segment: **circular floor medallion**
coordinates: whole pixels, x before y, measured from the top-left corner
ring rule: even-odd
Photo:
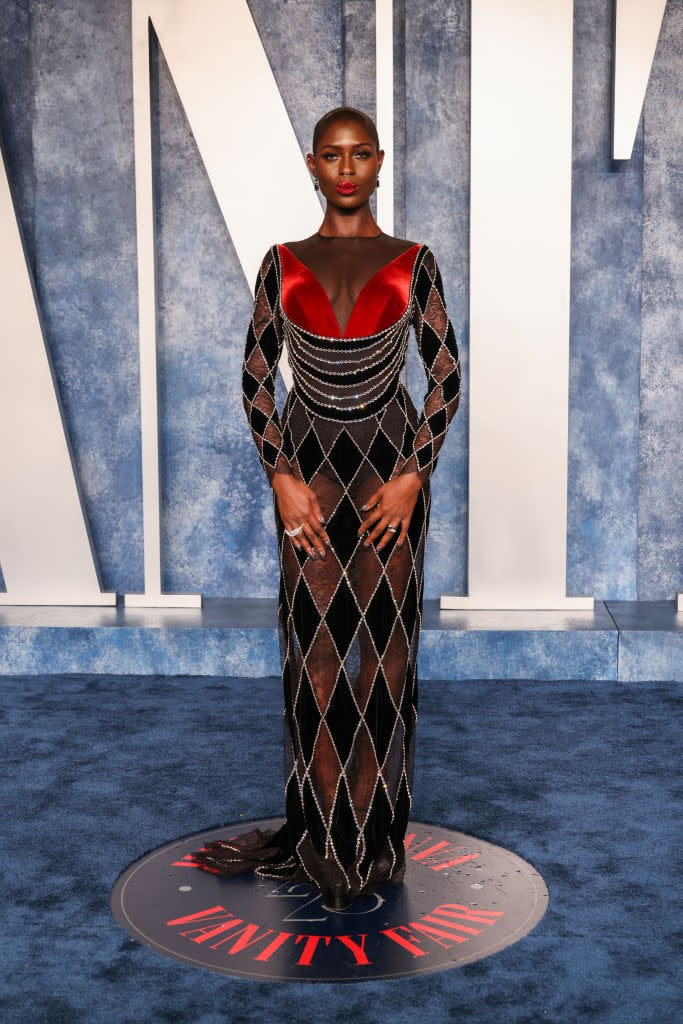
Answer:
[[[224,974],[268,980],[325,982],[358,981],[415,975],[467,964],[505,948],[526,935],[541,919],[548,905],[548,892],[539,872],[516,854],[475,837],[411,820],[405,837],[407,867],[403,885],[383,887],[371,896],[360,897],[344,912],[327,911],[314,885],[262,878],[252,873],[222,878],[192,866],[191,852],[210,840],[229,839],[254,828],[278,828],[285,819],[272,818],[236,824],[192,835],[159,848],[129,866],[116,881],[111,896],[111,907],[119,923],[140,943],[169,958]]]

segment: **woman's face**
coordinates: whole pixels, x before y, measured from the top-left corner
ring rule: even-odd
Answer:
[[[307,154],[307,162],[312,174],[318,177],[320,189],[327,200],[344,209],[356,208],[366,202],[376,187],[377,177],[383,161],[384,151],[376,152],[373,140],[361,123],[352,119],[341,119],[335,121],[326,128],[320,137],[316,154]]]

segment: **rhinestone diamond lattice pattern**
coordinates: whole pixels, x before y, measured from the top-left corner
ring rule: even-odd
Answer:
[[[316,491],[332,546],[323,558],[310,558],[286,536],[274,493],[273,500],[280,566],[278,619],[284,696],[283,725],[286,822],[276,833],[248,833],[195,854],[204,869],[232,875],[251,868],[263,876],[307,880],[321,890],[328,905],[347,905],[351,899],[382,884],[402,882],[405,867],[404,840],[412,800],[418,697],[417,654],[422,612],[424,553],[430,515],[430,478],[460,398],[461,373],[455,333],[445,305],[443,283],[435,257],[428,245],[418,245],[412,265],[401,264],[408,301],[401,316],[362,337],[328,337],[291,321],[282,304],[282,261],[277,244],[264,255],[254,290],[254,308],[247,334],[242,380],[244,407],[263,468],[271,484],[276,473],[290,473]],[[365,502],[383,482],[406,472],[419,474],[421,484],[404,545],[397,545],[398,532],[380,552],[357,535]],[[425,370],[427,387],[420,416],[400,377],[411,325]],[[275,374],[284,344],[294,379],[280,416],[275,405]],[[360,293],[368,309],[359,311],[373,328],[373,282]],[[385,274],[380,284],[385,291],[392,281]]]

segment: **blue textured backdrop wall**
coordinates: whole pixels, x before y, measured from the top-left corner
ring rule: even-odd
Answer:
[[[574,109],[567,592],[605,599],[672,599],[681,584],[680,433],[680,326],[676,300],[682,269],[673,180],[683,161],[679,105],[683,7],[668,3],[633,157],[624,163],[609,160],[612,5],[575,0]],[[0,7],[0,126],[15,202],[29,254],[105,589],[130,592],[143,590],[140,437],[130,21],[129,0],[71,0],[67,3],[5,0]],[[271,495],[246,424],[241,402],[240,368],[254,285],[244,278],[162,53],[155,78],[155,136],[158,225],[160,430],[161,434],[163,587],[172,592],[202,591],[206,596],[277,596],[277,561]],[[467,591],[469,76],[470,13],[468,0],[395,0],[396,234],[428,243],[438,255],[461,354],[465,392],[433,480],[433,512],[426,563],[425,596]],[[250,6],[304,156],[309,149],[314,122],[328,108],[347,102],[374,113],[374,0],[250,0]],[[408,360],[408,384],[419,407],[425,377],[412,340]],[[285,384],[278,378],[277,401],[284,402]]]

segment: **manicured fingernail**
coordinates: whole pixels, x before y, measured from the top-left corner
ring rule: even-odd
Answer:
[[[325,542],[326,547],[329,549],[331,549],[331,544],[328,538]]]
[[[366,510],[367,506],[367,504],[365,504],[361,506],[361,511],[362,511]]]
[[[323,515],[320,515],[319,519],[322,524],[325,524],[326,521]]]
[[[370,542],[369,540],[365,540],[363,544],[363,545],[366,549],[370,544]]]
[[[326,557],[326,553],[325,553],[324,549],[318,549],[318,551],[321,557],[324,558]]]
[[[313,550],[312,549],[309,553],[312,558],[315,559],[317,558],[317,555],[315,551]]]

